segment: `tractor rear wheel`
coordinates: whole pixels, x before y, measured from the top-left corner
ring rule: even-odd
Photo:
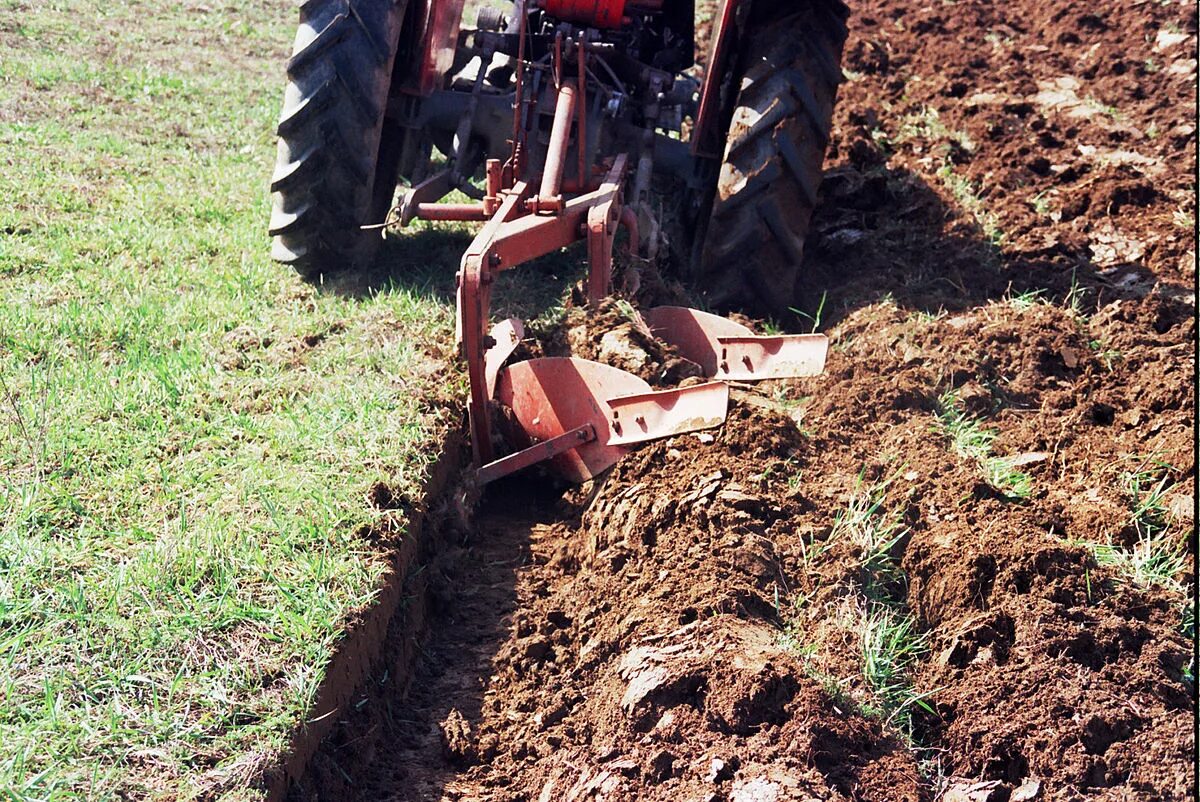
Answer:
[[[308,281],[366,265],[382,240],[378,231],[361,231],[362,224],[382,223],[394,196],[404,132],[384,119],[408,0],[308,0],[301,7],[301,22],[287,67],[288,83],[278,130],[279,141],[277,162],[271,185],[274,195],[270,229],[273,259],[289,264]]]
[[[839,0],[813,0],[799,4],[788,4],[782,15],[768,4],[755,4],[767,12],[755,16],[756,7],[746,21],[730,86],[735,88],[723,159],[706,226],[693,259],[693,280],[713,307],[771,315],[783,313],[794,298],[805,239],[816,202],[837,87],[841,80],[840,60],[847,32],[848,8]]]

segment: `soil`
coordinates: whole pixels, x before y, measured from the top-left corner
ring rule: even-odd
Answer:
[[[528,337],[514,354],[514,359],[574,356],[608,364],[638,376],[653,386],[674,387],[687,378],[702,376],[698,365],[681,357],[674,347],[655,338],[649,327],[634,308],[627,303],[605,298],[595,309],[588,309],[580,297],[577,302],[570,303],[560,318],[541,325],[535,324],[529,327]]]
[[[647,444],[593,483],[568,490],[535,473],[491,488],[471,523],[448,513],[426,557],[428,629],[410,677],[375,676],[292,792],[296,799],[495,800],[972,800],[1184,800],[1195,795],[1194,635],[1183,630],[1182,610],[1195,581],[1194,534],[1196,21],[1190,5],[1116,2],[918,4],[904,0],[855,3],[827,177],[806,252],[800,328],[818,317],[832,344],[824,375],[737,391],[723,429]],[[1190,546],[1174,584],[1141,586],[1112,566],[1098,564],[1089,542],[1132,548],[1140,537],[1127,476],[1141,472],[1163,489],[1162,522]],[[879,604],[910,618],[925,647],[902,677],[920,699],[906,731],[863,676],[862,611]],[[939,399],[949,390],[996,435],[990,449],[1028,474],[1032,491],[1022,500],[989,485],[975,459],[957,454],[937,422]],[[862,547],[840,534],[854,499],[871,487],[902,529],[881,558],[885,571],[865,567]],[[605,332],[616,331],[646,353],[635,323],[613,306],[602,323],[569,316],[531,352],[567,350],[597,358]],[[661,378],[669,353],[653,352],[645,376]]]

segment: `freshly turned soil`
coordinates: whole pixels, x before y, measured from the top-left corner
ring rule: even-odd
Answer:
[[[1196,24],[1192,5],[1105,1],[924,4],[903,0],[855,2],[827,176],[807,248],[800,308],[821,319],[832,345],[825,375],[737,391],[724,429],[645,445],[592,484],[565,491],[535,473],[492,487],[469,526],[448,514],[422,580],[431,587],[422,655],[406,677],[378,675],[314,762],[295,798],[427,800],[923,800],[1184,800],[1195,795],[1195,687],[1185,674],[1194,645],[1182,631],[1180,589],[1136,586],[1095,560],[1087,542],[1132,547],[1138,538],[1124,474],[1145,469],[1165,484],[1169,526],[1181,536],[1194,532]],[[912,617],[928,648],[908,678],[932,709],[915,715],[914,746],[870,709],[854,618],[867,582],[856,547],[832,535],[838,515],[861,488],[887,482],[884,504],[907,528],[890,555],[903,575],[889,579],[892,603]],[[1027,500],[1008,498],[988,484],[975,461],[956,454],[936,421],[937,400],[949,389],[996,434],[992,452],[1019,461],[1033,488]],[[566,327],[530,352],[598,354],[605,325],[568,315]],[[635,347],[639,335],[611,308],[606,319]],[[660,380],[667,351],[648,357],[646,378]],[[1193,533],[1181,582],[1195,582]]]

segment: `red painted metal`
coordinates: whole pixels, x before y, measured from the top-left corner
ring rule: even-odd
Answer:
[[[628,251],[630,254],[637,255],[640,247],[640,237],[638,217],[636,212],[629,205],[622,208],[620,215],[620,222],[626,229],[629,237],[628,246]]]
[[[705,70],[705,75],[695,124],[691,136],[691,152],[696,156],[718,158],[722,155],[724,137],[719,129],[721,113],[720,102],[720,92],[731,52],[730,41],[734,36],[736,12],[741,0],[722,0],[711,40],[712,44]]]
[[[719,425],[727,415],[728,387],[722,381],[675,390],[653,391],[646,382],[636,376],[604,364],[576,358],[545,358],[514,363],[500,374],[497,392],[500,401],[510,407],[524,430],[535,440],[551,440],[586,424],[594,427],[596,439],[554,456],[554,467],[568,479],[582,483],[616,463],[632,444]]]
[[[505,222],[517,215],[528,191],[528,185],[519,181],[505,196],[498,211],[483,227],[464,254],[458,277],[457,326],[464,357],[467,363],[470,392],[468,407],[472,432],[472,445],[477,465],[490,461],[493,451],[488,410],[489,393],[486,378],[486,352],[490,346],[485,335],[490,305],[490,290],[492,278],[490,271],[491,249],[498,233]]]
[[[627,452],[627,448],[607,445],[612,433],[610,426],[612,411],[602,399],[649,392],[650,386],[638,377],[607,365],[576,358],[545,358],[514,363],[500,374],[497,391],[498,399],[511,409],[525,432],[534,440],[548,440],[578,426],[589,424],[595,428],[597,439],[554,458],[554,467],[569,480],[580,482],[588,480],[614,464]]]
[[[481,486],[569,451],[576,449],[596,439],[595,427],[589,422],[568,431],[560,435],[504,457],[479,468],[476,473],[476,484]]]
[[[584,41],[579,41],[577,48],[577,74],[576,79],[580,96],[577,103],[577,143],[578,171],[577,180],[580,187],[585,186],[588,180],[586,119],[587,115],[587,90],[586,57]]]
[[[766,379],[810,376],[822,373],[829,342],[824,335],[755,336],[750,329],[729,319],[685,307],[664,306],[643,311],[642,316],[654,336],[675,346],[683,357],[698,364],[706,377],[728,380],[751,381]]]
[[[474,453],[478,465],[490,461],[493,453],[488,405],[491,395],[487,379],[488,350],[494,347],[485,334],[490,308],[490,288],[497,274],[564,247],[581,238],[589,212],[598,205],[615,204],[623,179],[626,160],[623,155],[618,157],[600,189],[568,200],[560,214],[548,216],[521,214],[529,186],[522,181],[504,194],[499,210],[482,228],[464,254],[459,275],[457,329],[468,371],[471,395],[468,405]],[[611,272],[611,239],[610,235],[607,268],[601,268]]]
[[[415,217],[429,221],[484,221],[488,219],[489,215],[484,204],[464,203],[419,203],[415,209]]]
[[[559,88],[543,173],[538,194],[538,199],[548,199],[560,195],[572,120],[575,114],[576,88],[573,81],[565,81]]]
[[[486,162],[486,171],[485,176],[486,184],[485,197],[483,201],[484,206],[490,216],[499,208],[500,202],[499,196],[503,186],[503,171],[502,164],[499,159],[489,158]]]
[[[631,445],[678,434],[718,427],[724,422],[728,406],[729,386],[723,380],[690,386],[607,399],[607,403],[612,412],[610,427],[612,434],[607,441],[610,446]]]
[[[405,89],[426,97],[441,86],[452,65],[466,0],[428,0],[422,39],[424,46],[417,72],[416,84]]]
[[[621,28],[625,15],[625,0],[541,0],[541,6],[553,17],[563,21],[600,28],[612,29]]]
[[[605,194],[604,198],[589,209],[587,219],[587,232],[589,263],[588,304],[596,305],[611,292],[612,249],[618,223],[622,214],[620,194],[627,162],[625,154],[621,154],[615,161],[599,192]]]

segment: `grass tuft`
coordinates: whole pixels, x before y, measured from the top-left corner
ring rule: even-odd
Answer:
[[[838,513],[829,538],[831,542],[847,537],[859,550],[861,567],[875,583],[894,579],[899,570],[892,555],[894,548],[907,531],[900,513],[888,510],[884,505],[885,497],[888,489],[898,474],[868,487],[863,484],[864,473],[860,472],[846,507]]]
[[[1000,226],[998,217],[989,207],[988,203],[982,198],[971,181],[955,172],[953,164],[948,161],[936,172],[939,178],[958,204],[971,215],[990,244],[997,248],[1003,246],[1006,237]]]
[[[909,676],[912,669],[927,653],[927,635],[919,631],[914,619],[910,614],[890,604],[869,603],[861,618],[861,648],[863,663],[863,675],[879,706],[878,714],[888,724],[894,727],[911,743],[914,736],[913,717],[917,708],[934,713],[926,700],[935,692],[917,693],[911,683]]]
[[[1132,547],[1123,547],[1112,542],[1089,544],[1098,564],[1112,567],[1120,578],[1140,588],[1161,587],[1180,592],[1184,589],[1177,577],[1184,571],[1187,561],[1187,549],[1185,541],[1170,525],[1166,498],[1169,487],[1166,475],[1156,480],[1152,471],[1140,470],[1126,473],[1123,477],[1131,509],[1130,522],[1138,536]]]
[[[1032,478],[1015,467],[1011,459],[993,455],[990,450],[998,433],[984,427],[978,418],[970,416],[964,411],[956,393],[951,390],[939,397],[937,417],[941,428],[950,439],[954,451],[961,456],[974,460],[980,467],[983,476],[988,485],[1008,498],[1022,500],[1027,499],[1032,493]]]
[[[1046,290],[1040,289],[1035,289],[1016,294],[1008,293],[1005,297],[1005,302],[1017,312],[1024,312],[1034,308],[1037,304],[1047,303],[1044,295]]]

